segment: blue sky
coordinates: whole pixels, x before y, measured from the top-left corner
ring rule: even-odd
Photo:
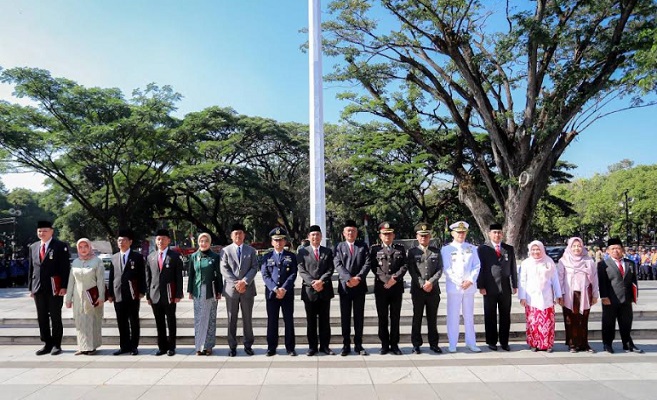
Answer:
[[[308,26],[308,1],[304,0],[125,0],[101,1],[74,0],[4,1],[0,13],[0,67],[28,66],[48,69],[55,76],[62,76],[87,86],[118,87],[127,95],[151,82],[170,85],[184,96],[179,106],[180,115],[214,105],[234,107],[241,114],[268,117],[281,121],[308,122],[308,55],[301,52],[300,47],[308,38],[300,30]],[[595,123],[567,150],[563,158],[578,165],[576,176],[588,177],[597,172],[604,173],[609,164],[628,158],[639,164],[655,163],[655,107],[617,114]],[[343,104],[334,97],[342,89],[334,84],[324,84],[325,122],[338,122]],[[2,180],[7,188],[20,187],[38,188],[41,178],[31,175],[2,175]],[[13,101],[10,87],[0,84],[0,99]],[[333,60],[325,59],[324,72],[330,71]]]

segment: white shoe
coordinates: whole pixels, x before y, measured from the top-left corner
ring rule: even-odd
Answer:
[[[476,353],[480,353],[481,351],[481,349],[475,345],[471,345],[467,346],[470,351]]]
[[[451,347],[451,345],[448,349],[449,353],[456,353],[457,351],[456,347]]]

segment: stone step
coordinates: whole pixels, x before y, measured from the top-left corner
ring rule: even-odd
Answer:
[[[29,344],[37,345],[41,344],[37,330],[33,328],[2,328],[3,333],[0,337],[0,345],[13,344]],[[633,325],[632,337],[636,339],[653,340],[657,339],[657,321],[636,321]],[[177,343],[181,345],[194,345],[194,329],[187,327],[178,327],[177,332]],[[103,328],[103,344],[108,345],[115,345],[119,344],[118,329],[112,326]],[[364,327],[363,343],[374,347],[380,343],[375,326]],[[515,323],[511,325],[510,340],[514,342],[520,342],[526,339],[524,323]],[[156,328],[142,328],[140,344],[152,345],[157,343]],[[266,327],[254,327],[255,345],[266,345]],[[76,345],[76,333],[74,328],[65,328],[63,345]],[[411,326],[400,326],[400,344],[408,345],[411,341],[410,334]],[[589,339],[593,341],[601,340],[600,324],[592,324],[589,328]],[[296,343],[300,345],[308,344],[304,328],[298,326],[295,330]],[[338,348],[342,343],[340,328],[333,327],[331,345]],[[217,344],[223,347],[226,343],[226,329],[217,328]],[[478,323],[475,327],[477,339],[480,344],[485,342],[484,326]],[[556,326],[555,339],[558,343],[564,340],[563,324],[558,323]],[[444,325],[438,325],[441,346],[446,345],[447,339]],[[284,342],[284,330],[282,325],[279,330],[281,348]],[[422,332],[426,344],[426,326],[423,326]],[[462,345],[464,338],[463,331],[461,326],[460,342]],[[241,325],[238,324],[238,337],[241,332]],[[240,337],[237,342],[242,342]]]

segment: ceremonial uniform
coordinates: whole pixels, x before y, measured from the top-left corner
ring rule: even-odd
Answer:
[[[465,344],[473,352],[481,351],[476,345],[476,339],[474,327],[474,296],[477,290],[476,284],[480,269],[480,264],[476,247],[464,241],[459,243],[456,239],[441,249],[441,253],[446,279],[447,303],[447,329],[450,352],[456,352],[459,335],[459,315],[462,314],[465,328]],[[467,233],[468,226],[466,222],[460,221],[450,226],[453,236],[457,233]],[[471,284],[466,288],[462,287],[467,282]]]
[[[375,276],[374,293],[378,319],[378,336],[381,342],[381,354],[391,351],[396,354],[401,354],[399,347],[400,330],[399,325],[404,285],[403,278],[407,270],[405,250],[404,245],[392,243],[393,235],[388,245],[384,243],[375,245],[370,248],[371,269]],[[380,235],[393,234],[394,230],[388,222],[384,222],[379,227]],[[387,320],[390,315],[390,322]],[[393,282],[392,286],[388,285]]]
[[[407,265],[411,280],[411,295],[413,306],[413,312],[411,336],[411,341],[415,353],[420,353],[420,347],[423,343],[421,331],[422,319],[426,309],[426,316],[428,335],[428,341],[431,349],[439,354],[442,350],[438,347],[439,337],[437,327],[437,314],[440,301],[440,288],[438,282],[443,273],[443,265],[440,251],[437,247],[417,245],[408,250],[407,257]],[[425,223],[421,223],[414,227],[418,236],[429,236],[426,241],[430,240],[431,226]],[[431,286],[428,290],[427,282]]]

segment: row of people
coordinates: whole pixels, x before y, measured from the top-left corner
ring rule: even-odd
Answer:
[[[241,309],[244,353],[253,355],[252,309],[256,292],[254,280],[258,270],[263,276],[268,319],[267,356],[275,355],[278,344],[278,319],[282,311],[285,327],[285,349],[289,355],[297,356],[293,321],[294,285],[298,273],[302,279],[301,297],[305,305],[309,356],[319,353],[335,354],[330,348],[330,301],[335,296],[332,281],[334,271],[338,274],[343,345],[340,354],[346,356],[352,352],[351,321],[354,325],[353,350],[362,355],[368,355],[363,346],[364,307],[367,290],[366,277],[371,270],[375,276],[374,292],[382,354],[399,354],[399,326],[405,273],[410,273],[413,310],[411,340],[414,353],[420,353],[423,342],[421,331],[422,317],[426,316],[430,351],[441,353],[436,321],[441,292],[438,283],[444,271],[446,277],[448,350],[455,353],[459,332],[459,318],[463,315],[466,347],[478,353],[474,329],[474,296],[478,288],[484,299],[486,342],[490,350],[497,350],[497,343],[508,352],[512,294],[516,293],[526,311],[527,342],[532,350],[551,350],[554,343],[554,303],[562,304],[566,331],[566,342],[571,351],[589,351],[587,326],[590,307],[602,296],[603,312],[603,343],[606,351],[613,352],[612,344],[617,318],[624,350],[639,351],[631,340],[631,302],[636,300],[636,265],[623,258],[622,244],[617,238],[609,242],[610,258],[595,265],[579,238],[571,238],[558,266],[546,255],[542,242],[530,242],[528,258],[517,269],[514,248],[503,242],[503,229],[498,223],[490,226],[488,242],[478,248],[466,242],[468,224],[460,221],[450,226],[453,241],[439,249],[431,245],[431,226],[423,222],[416,226],[417,245],[406,252],[403,246],[394,243],[394,227],[386,221],[379,226],[380,243],[371,247],[357,240],[358,228],[354,221],[346,221],[343,230],[344,240],[334,250],[321,246],[322,234],[319,226],[310,227],[308,237],[310,245],[299,249],[297,255],[285,249],[286,232],[276,227],[270,234],[273,248],[259,266],[255,249],[244,243],[245,229],[241,224],[234,225],[231,234],[232,243],[217,254],[210,249],[211,237],[207,232],[198,236],[199,250],[189,257],[188,297],[194,301],[195,348],[198,355],[210,355],[216,343],[217,302],[224,296],[227,309],[229,357],[237,354],[237,325]],[[114,354],[138,354],[140,301],[144,296],[152,308],[157,328],[158,355],[174,355],[176,347],[176,305],[183,297],[182,260],[179,254],[169,248],[169,231],[161,230],[156,233],[156,250],[149,255],[145,264],[141,255],[130,250],[133,238],[130,230],[119,231],[117,242],[119,250],[112,258],[109,283],[105,294],[102,262],[93,255],[88,238],[77,241],[78,255],[69,274],[67,245],[53,238],[52,224],[43,220],[36,229],[40,240],[30,248],[30,291],[35,300],[43,348],[37,354],[60,354],[62,337],[61,310],[63,296],[67,307],[72,307],[78,335],[78,354],[93,354],[102,343],[101,326],[105,298],[114,304],[120,337],[120,348]],[[622,268],[617,268],[614,260],[620,261]]]

